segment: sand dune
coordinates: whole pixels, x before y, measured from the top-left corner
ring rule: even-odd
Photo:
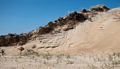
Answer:
[[[45,38],[41,40],[41,42],[39,41],[40,37],[39,37],[34,41],[32,41],[28,43],[25,45],[23,46],[26,47],[30,47],[30,45],[36,45],[37,47],[36,49],[39,51],[46,51],[53,52],[51,51],[57,52],[61,52],[74,53],[78,54],[82,52],[82,53],[85,52],[93,52],[91,53],[96,52],[94,53],[99,52],[108,52],[119,51],[120,45],[119,47],[120,43],[120,37],[119,39],[120,34],[119,29],[120,31],[120,9],[118,8],[114,8],[116,9],[113,9],[107,12],[100,12],[99,14],[92,18],[92,21],[86,20],[85,22],[81,23],[80,23],[76,26],[77,27],[73,29],[65,32],[63,31],[62,33],[54,34],[47,34],[43,36]],[[57,47],[53,49],[52,47]]]
[[[25,44],[21,46],[16,46],[0,47],[0,48],[5,50],[5,56],[0,57],[1,58],[0,63],[0,69],[25,69],[31,69],[35,68],[40,69],[70,69],[71,66],[71,69],[102,69],[100,68],[107,69],[119,69],[120,63],[120,56],[119,55],[120,49],[120,8],[115,8],[105,12],[97,12],[99,13],[90,19],[91,20],[88,19],[83,22],[80,22],[76,24],[74,28],[67,31],[63,31],[63,30],[58,33],[52,34],[54,33],[49,33],[41,35],[39,35],[35,34],[39,32],[39,30],[35,30],[31,32],[36,35],[31,36],[34,37],[36,38],[30,40]],[[66,25],[62,27],[58,27],[54,30],[59,30],[63,29],[68,25]],[[9,62],[11,62],[15,65],[10,65],[12,64]],[[114,55],[109,55],[109,54],[113,54]],[[20,62],[20,66],[19,64]]]

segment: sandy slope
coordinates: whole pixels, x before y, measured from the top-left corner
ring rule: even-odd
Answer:
[[[87,50],[87,52],[94,51],[92,52],[103,51],[118,51],[120,48],[120,37],[119,39],[120,33],[120,9],[113,9],[105,13],[100,14],[93,18],[93,22],[86,21],[86,22],[81,24],[76,27],[77,28],[73,30],[69,32],[68,31],[68,36],[67,36],[69,40],[67,41],[70,42],[74,45],[71,45],[73,49],[74,47],[76,51],[78,48],[78,51],[76,52],[83,50],[81,51]]]
[[[96,16],[92,18],[92,21],[90,21],[88,20],[83,23],[81,23],[78,25],[77,25],[75,29],[53,35],[50,34],[44,35],[44,39],[41,40],[41,43],[38,39],[35,41],[33,41],[25,45],[25,47],[27,47],[33,44],[37,45],[38,48],[37,49],[39,51],[48,51],[52,52],[52,51],[56,53],[57,52],[61,52],[73,54],[87,52],[108,52],[119,51],[120,47],[119,44],[120,46],[120,37],[119,39],[120,33],[120,9],[118,8],[114,9],[113,9],[107,12],[100,13]],[[55,48],[50,48],[54,46],[58,46]],[[39,48],[40,47],[47,47],[45,48]]]
[[[60,33],[55,34],[51,34],[41,35],[33,41],[32,40],[27,43],[27,44],[23,46],[26,49],[32,49],[32,46],[37,46],[33,50],[37,52],[43,52],[60,53],[78,54],[83,53],[102,53],[102,52],[106,53],[116,51],[116,52],[120,50],[120,37],[119,39],[120,33],[120,8],[116,8],[106,12],[102,12],[97,15],[91,19],[93,20],[91,21],[87,20],[83,23],[79,23],[74,29],[68,31],[64,31]],[[14,55],[19,54],[19,51],[16,50],[18,50],[17,47],[7,47],[9,48],[5,48],[7,54],[11,54]],[[17,52],[14,52],[15,51]]]

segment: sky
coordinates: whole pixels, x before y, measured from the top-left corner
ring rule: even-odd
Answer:
[[[85,8],[87,9],[93,6],[100,4],[105,5],[111,8],[113,8],[120,7],[120,0],[0,0],[0,35],[2,35],[10,33],[16,33],[18,34],[32,31],[33,30],[40,27],[41,26],[43,26],[47,24],[48,22],[53,21],[59,18],[59,17],[63,17],[67,15],[68,15],[69,12],[74,11],[80,11],[80,10]]]

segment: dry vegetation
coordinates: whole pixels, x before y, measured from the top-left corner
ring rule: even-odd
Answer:
[[[89,55],[91,54],[75,56],[71,55],[59,54],[50,54],[49,52],[45,53],[39,53],[39,54],[31,50],[30,50],[26,52],[25,53],[25,54],[21,56],[0,56],[0,67],[3,69],[34,69],[32,68],[37,69],[119,69],[120,65],[120,53],[107,54],[103,56],[99,55]]]

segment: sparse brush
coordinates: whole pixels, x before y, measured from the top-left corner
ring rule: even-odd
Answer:
[[[62,57],[63,59],[64,54],[58,54],[57,56],[56,54],[57,60],[56,59],[57,63],[57,64],[61,62],[62,62]]]
[[[35,51],[31,49],[27,49],[22,55],[23,56],[29,56],[34,55],[35,56],[39,56],[38,52],[35,52]]]
[[[67,59],[66,64],[74,64],[74,62],[70,60],[68,60]]]
[[[41,54],[41,55],[43,58],[48,60],[52,58],[53,55],[48,52],[44,54]]]

